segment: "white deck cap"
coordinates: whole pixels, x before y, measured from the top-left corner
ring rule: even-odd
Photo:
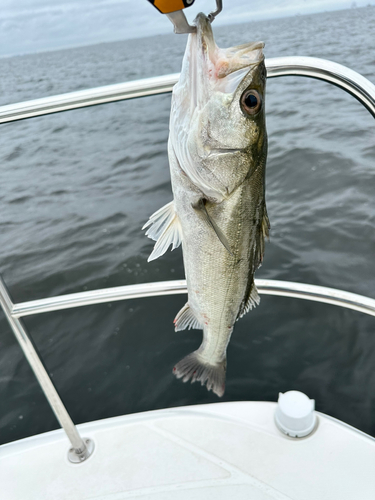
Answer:
[[[316,422],[316,416],[314,411],[315,407],[315,401],[309,399],[307,395],[299,391],[289,391],[285,393],[279,393],[278,404],[275,411],[275,421],[277,426],[283,433],[295,438],[308,436],[314,429]]]

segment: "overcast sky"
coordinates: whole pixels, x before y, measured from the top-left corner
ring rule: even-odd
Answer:
[[[166,17],[160,14],[145,0],[0,0],[0,56],[14,55],[70,47],[141,37],[172,32],[172,25]],[[229,24],[285,16],[349,8],[354,4],[359,7],[375,3],[375,0],[361,1],[321,0],[223,0],[224,9],[215,22],[217,25]],[[199,11],[209,12],[215,8],[215,0],[196,0],[194,5],[185,11],[188,19],[192,20]]]

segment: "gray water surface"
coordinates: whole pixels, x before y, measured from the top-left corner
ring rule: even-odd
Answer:
[[[2,273],[16,302],[93,289],[184,277],[180,248],[148,264],[152,243],[140,230],[150,214],[172,199],[167,154],[170,94],[63,113],[0,126],[1,211],[0,261]],[[266,105],[270,155],[267,168],[267,204],[272,228],[263,263],[255,277],[313,283],[375,297],[375,121],[359,103],[339,89],[319,81],[290,77],[269,80]],[[220,401],[216,396],[197,384],[183,384],[172,376],[173,364],[200,345],[201,331],[174,332],[172,320],[185,302],[184,295],[113,303],[25,318],[26,324],[74,421],[78,423],[112,416],[160,408]],[[227,387],[223,400],[277,400],[279,391],[301,390],[316,400],[316,408],[375,436],[375,318],[337,307],[292,299],[264,296],[259,307],[237,323],[228,351]],[[0,105],[92,87],[179,71],[187,37],[170,35],[4,59],[0,59]],[[215,28],[218,45],[229,46],[259,39],[266,41],[266,57],[301,55],[326,58],[348,66],[375,82],[375,7]],[[0,317],[0,444],[59,427],[2,313]]]

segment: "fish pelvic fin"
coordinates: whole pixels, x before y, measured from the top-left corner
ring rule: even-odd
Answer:
[[[240,310],[237,317],[237,320],[241,318],[248,312],[257,306],[260,302],[260,298],[255,284],[253,280],[248,293],[244,301],[242,302]]]
[[[206,208],[204,199],[200,199],[197,203],[192,205],[194,209],[199,211],[203,215],[204,219],[208,225],[213,229],[217,236],[220,241],[229,253],[229,254],[233,256],[228,240],[224,234],[213,219],[208,213]]]
[[[188,303],[186,303],[183,308],[179,311],[174,320],[175,331],[181,331],[187,329],[203,329],[203,326],[197,318],[191,309]]]
[[[172,245],[172,251],[182,243],[182,231],[179,219],[175,211],[174,202],[172,201],[164,206],[153,214],[142,228],[142,230],[148,228],[145,234],[156,242],[153,250],[148,259],[148,262],[156,259],[165,253],[170,245]]]
[[[222,397],[225,391],[226,362],[226,358],[221,362],[214,364],[208,363],[198,351],[195,351],[184,358],[172,369],[175,376],[185,382],[191,380],[191,383],[196,382],[201,382],[201,386],[206,385],[208,391],[212,390],[217,396]]]

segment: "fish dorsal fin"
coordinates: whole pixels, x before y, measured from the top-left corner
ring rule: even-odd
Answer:
[[[262,226],[263,238],[265,239],[269,239],[269,236],[270,224],[267,211],[265,206],[262,222]]]
[[[263,259],[265,239],[269,239],[269,233],[270,225],[267,212],[265,205],[262,220],[259,226],[257,234],[253,246],[253,250],[255,258],[254,261],[254,266],[249,275],[249,283],[252,283],[248,287],[237,317],[238,320],[257,305],[260,303],[260,298],[253,277],[255,271],[261,264]]]
[[[230,246],[226,237],[213,219],[208,213],[203,199],[199,199],[198,203],[192,205],[195,210],[199,210],[203,216],[207,224],[213,229],[217,236],[220,241],[229,253],[229,254],[233,256]]]
[[[256,269],[253,270],[256,270],[262,264],[264,252],[264,248],[265,240],[269,240],[269,232],[270,226],[269,219],[267,213],[266,207],[264,207],[264,214],[262,220],[259,237],[259,242],[257,246],[257,252]]]
[[[173,201],[164,206],[152,215],[142,228],[142,230],[147,229],[146,234],[149,238],[154,240],[156,243],[152,252],[148,259],[148,262],[156,259],[165,253],[170,245],[172,244],[172,251],[182,243],[182,235],[181,225],[175,210]]]
[[[188,303],[186,303],[182,309],[178,313],[174,321],[175,327],[175,332],[180,331],[186,329],[203,329],[203,327],[192,311]]]
[[[254,281],[253,281],[248,294],[247,298],[242,304],[238,315],[237,320],[239,319],[252,309],[256,307],[260,302],[260,298],[255,284]]]

